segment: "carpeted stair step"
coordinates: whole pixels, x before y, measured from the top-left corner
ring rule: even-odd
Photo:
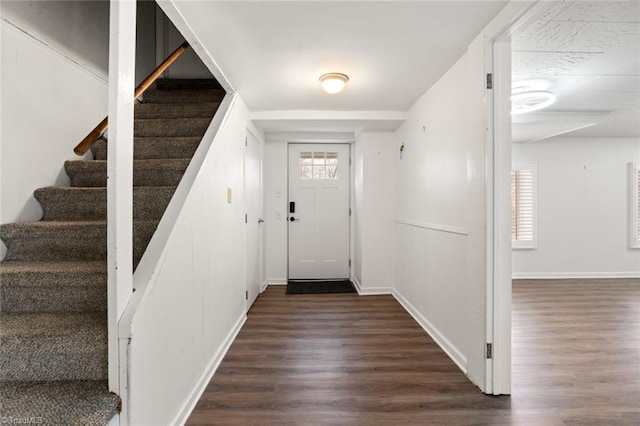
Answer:
[[[155,90],[147,90],[142,97],[143,103],[149,103],[153,102],[162,103],[188,103],[211,102],[221,102],[226,93],[223,89],[208,89],[204,90],[196,89],[156,90]]]
[[[135,105],[135,119],[154,118],[212,118],[221,102],[202,102],[200,103],[141,103]]]
[[[157,80],[155,88],[159,90],[167,90],[190,89],[217,89],[222,90],[222,87],[218,81],[214,79],[183,79],[163,78]]]
[[[0,381],[95,380],[104,380],[107,376],[107,339],[106,312],[93,313],[3,313],[1,317],[2,325],[0,329]]]
[[[10,382],[0,383],[0,418],[5,419],[15,419],[36,418],[38,424],[49,425],[84,426],[89,425],[106,425],[118,413],[120,405],[120,398],[108,390],[107,381],[55,381],[53,382]]]
[[[56,262],[4,261],[0,263],[0,312],[87,312],[106,311],[107,292],[107,280],[106,265],[105,261]]]
[[[38,189],[34,192],[34,196],[40,203],[43,209],[43,221],[59,221],[64,220],[73,221],[107,220],[107,187],[47,187]],[[154,187],[133,187],[133,214],[134,220],[160,220],[177,187],[171,187],[158,186]]]
[[[134,121],[134,133],[135,137],[181,137],[198,136],[202,137],[206,131],[211,121],[211,116],[204,118],[148,118],[142,119],[136,118]]]
[[[133,182],[134,186],[177,186],[181,179],[191,159],[151,159],[149,160],[134,160],[133,171]],[[81,160],[77,161],[69,161],[65,162],[65,169],[67,174],[71,179],[71,185],[75,187],[106,187],[107,177],[107,162],[104,160],[92,160],[86,161]]]
[[[158,137],[140,137],[134,139],[134,160],[153,159],[188,159],[192,158],[200,143],[202,138],[198,137],[170,137],[166,138]],[[107,141],[101,138],[92,148],[92,153],[95,160],[107,160]]]
[[[106,259],[106,221],[84,221],[80,222],[68,221],[41,221],[6,224],[0,225],[0,237],[5,243],[8,250],[4,261],[18,260],[43,261],[102,260]],[[138,263],[157,226],[158,221],[135,221],[133,227],[133,236],[134,266]]]

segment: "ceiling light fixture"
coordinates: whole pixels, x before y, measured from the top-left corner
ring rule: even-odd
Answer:
[[[547,107],[556,102],[556,95],[552,92],[548,90],[552,85],[550,81],[545,79],[526,79],[528,80],[512,81],[511,112],[512,116],[536,111]]]
[[[349,78],[347,75],[340,73],[329,73],[322,75],[319,79],[322,85],[322,87],[327,93],[334,94],[341,92],[344,88]]]
[[[556,95],[549,91],[527,91],[512,94],[511,99],[512,108],[510,113],[513,115],[523,114],[539,110],[547,107],[556,102]]]

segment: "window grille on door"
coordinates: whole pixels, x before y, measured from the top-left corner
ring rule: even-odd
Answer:
[[[338,152],[300,152],[300,179],[338,179]]]

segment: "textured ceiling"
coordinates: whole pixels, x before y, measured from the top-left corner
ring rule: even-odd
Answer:
[[[549,89],[557,95],[557,102],[543,111],[514,116],[513,136],[515,142],[530,142],[562,134],[569,136],[594,137],[631,137],[640,138],[640,2],[636,0],[622,1],[562,1],[531,26],[512,38],[512,62],[514,87],[520,81],[532,79],[544,79],[550,83]]]

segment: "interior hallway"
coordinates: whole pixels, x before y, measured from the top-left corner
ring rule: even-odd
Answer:
[[[360,296],[353,294],[317,295],[284,295],[284,287],[269,287],[258,299],[249,314],[246,324],[231,347],[189,420],[189,425],[313,425],[317,424],[346,425],[493,425],[640,424],[640,284],[639,280],[575,281],[521,281],[514,284],[513,311],[513,396],[483,396],[479,391],[391,296]]]

